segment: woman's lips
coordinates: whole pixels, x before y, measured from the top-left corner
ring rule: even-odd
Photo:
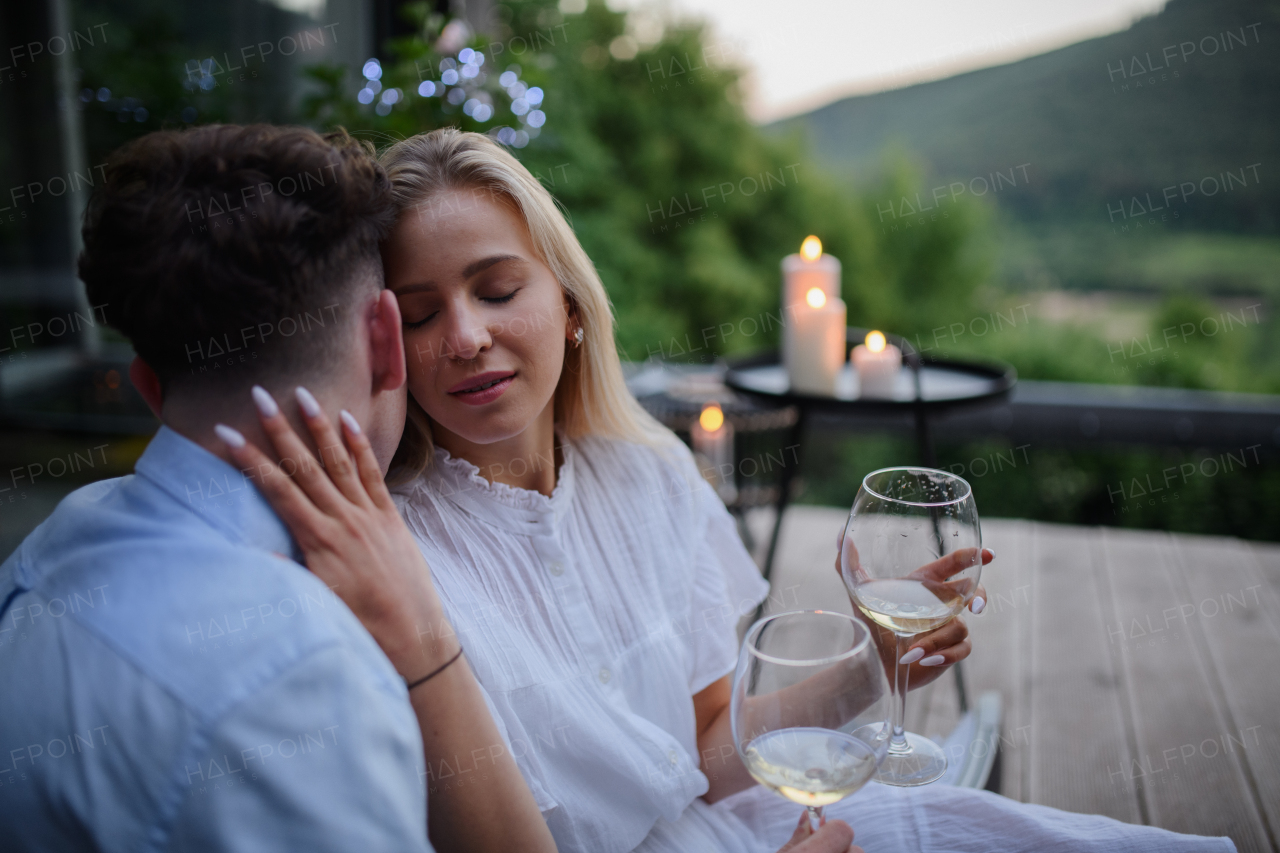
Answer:
[[[454,386],[448,393],[464,403],[471,405],[482,405],[493,401],[500,397],[511,384],[515,377],[515,373],[505,372],[492,372],[473,377]]]

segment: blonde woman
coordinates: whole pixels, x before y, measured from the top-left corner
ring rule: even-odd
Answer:
[[[432,582],[502,737],[493,754],[513,756],[560,851],[768,851],[786,841],[796,827],[794,807],[755,785],[734,752],[728,713],[730,678],[737,654],[736,622],[768,593],[724,506],[701,478],[683,445],[645,414],[625,388],[613,337],[613,317],[601,281],[551,196],[517,160],[486,137],[449,129],[409,138],[383,153],[399,218],[382,251],[387,285],[399,303],[407,362],[408,417],[390,473],[400,512],[427,561]],[[872,786],[827,812],[856,826],[860,842],[873,850],[1231,850],[1229,840],[1190,837],[1017,803],[990,793],[937,786],[906,790]],[[482,757],[428,755],[428,794],[465,809],[468,799],[488,797]],[[964,621],[919,638],[908,653],[913,687],[927,683],[970,652]],[[305,552],[309,532],[296,531]]]

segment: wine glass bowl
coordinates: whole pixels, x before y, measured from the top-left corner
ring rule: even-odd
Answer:
[[[891,730],[887,705],[890,695],[885,672],[867,626],[850,615],[830,611],[812,610],[780,613],[758,620],[747,633],[736,668],[731,703],[731,724],[740,758],[755,780],[810,811],[811,818],[820,818],[822,807],[849,796],[874,777],[888,747]]]
[[[840,543],[841,574],[855,606],[865,619],[891,635],[896,698],[893,737],[877,779],[887,784],[903,786],[921,785],[939,778],[946,770],[945,753],[929,739],[903,731],[908,667],[896,663],[915,635],[938,629],[962,612],[976,593],[981,575],[981,530],[971,486],[960,477],[935,469],[903,467],[877,470],[866,476],[856,497]]]

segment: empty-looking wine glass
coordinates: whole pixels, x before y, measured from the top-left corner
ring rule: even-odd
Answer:
[[[876,639],[895,673],[893,731],[888,753],[877,776],[879,782],[900,786],[923,785],[942,776],[947,766],[944,750],[928,738],[904,731],[908,667],[898,663],[914,636],[939,628],[960,613],[976,593],[981,571],[981,536],[978,516],[970,485],[960,477],[935,469],[902,467],[877,470],[866,476],[854,502],[841,542],[841,573],[855,605],[878,629]]]
[[[731,706],[731,721],[738,753],[749,772],[760,783],[808,809],[811,820],[820,820],[823,807],[852,794],[873,777],[887,750],[891,729],[889,723],[890,695],[885,672],[867,626],[852,616],[836,612],[814,610],[785,612],[762,618],[751,627],[744,640],[735,674]]]

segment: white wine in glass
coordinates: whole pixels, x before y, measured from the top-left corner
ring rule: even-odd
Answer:
[[[909,636],[931,631],[945,624],[962,611],[965,605],[963,596],[951,588],[931,589],[920,581],[904,579],[867,580],[854,590],[855,601],[860,610],[871,620],[896,634]]]
[[[878,639],[895,662],[903,656],[915,636],[938,629],[962,612],[977,591],[981,568],[981,531],[971,486],[959,476],[933,469],[904,467],[878,470],[866,475],[853,505],[840,545],[842,576],[855,606],[870,623],[884,630]],[[876,780],[895,786],[920,786],[941,777],[948,766],[944,752],[934,741],[904,730],[909,665],[893,664],[895,701],[891,741]]]
[[[878,759],[875,751],[866,741],[852,735],[820,728],[799,727],[772,731],[753,739],[743,752],[743,760],[754,779],[794,802],[805,807],[821,807],[838,801],[858,790],[877,773]]]
[[[759,620],[747,631],[735,673],[731,706],[731,723],[738,755],[756,781],[809,810],[811,820],[820,819],[823,807],[849,796],[874,777],[889,745],[891,693],[877,647],[871,640],[871,629],[851,615],[819,610],[778,613]]]

